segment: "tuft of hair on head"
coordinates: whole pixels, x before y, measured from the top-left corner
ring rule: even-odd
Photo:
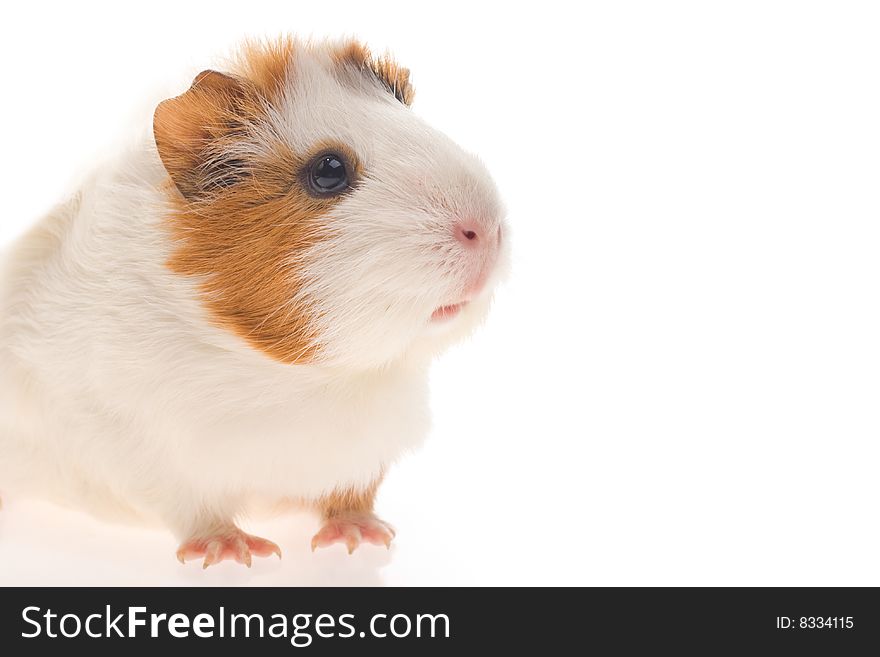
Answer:
[[[294,37],[288,35],[274,39],[246,39],[238,49],[231,63],[232,68],[242,77],[246,79],[270,102],[276,101],[283,93],[293,67],[297,53],[301,50],[302,46]]]
[[[383,85],[395,98],[406,106],[410,106],[414,99],[415,91],[410,79],[410,70],[400,65],[388,54],[380,56],[374,56],[366,45],[355,40],[349,40],[336,47],[333,53],[333,58],[338,64],[349,67],[363,74],[371,77]]]
[[[354,72],[358,76],[378,83],[397,100],[407,106],[411,106],[415,96],[415,91],[410,78],[410,70],[402,66],[388,53],[378,56],[373,54],[367,45],[353,38],[336,41],[320,40],[303,42],[289,34],[278,38],[265,40],[250,39],[244,42],[233,59],[232,68],[237,74],[251,82],[260,93],[270,101],[276,100],[285,88],[298,55],[328,53],[337,71]]]

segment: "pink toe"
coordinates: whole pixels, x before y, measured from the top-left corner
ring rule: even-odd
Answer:
[[[177,551],[177,557],[183,564],[188,560],[204,557],[203,569],[225,560],[232,560],[247,566],[251,568],[253,556],[264,557],[274,554],[281,557],[280,548],[273,542],[246,534],[237,529],[212,537],[207,537],[192,539],[183,543]]]

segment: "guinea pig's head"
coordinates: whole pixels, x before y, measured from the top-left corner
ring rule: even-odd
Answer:
[[[246,45],[228,73],[206,71],[197,76],[188,92],[159,104],[154,116],[154,135],[159,155],[173,185],[168,186],[170,209],[168,221],[174,246],[168,265],[177,274],[195,278],[212,322],[241,336],[250,346],[283,363],[317,363],[356,368],[378,367],[411,354],[431,353],[471,331],[487,312],[493,286],[505,265],[508,240],[495,185],[481,162],[422,121],[409,107],[413,97],[408,70],[354,42],[309,44],[284,38],[274,43]]]

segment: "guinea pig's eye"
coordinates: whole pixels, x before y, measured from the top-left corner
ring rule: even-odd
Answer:
[[[327,154],[321,156],[312,163],[308,177],[308,182],[313,192],[319,195],[330,195],[340,193],[348,187],[349,182],[346,167],[341,157],[334,154]]]

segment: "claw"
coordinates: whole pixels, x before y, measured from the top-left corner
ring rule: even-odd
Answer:
[[[218,540],[213,540],[208,543],[208,547],[206,553],[203,563],[203,569],[207,569],[211,565],[217,563],[221,560],[223,544]]]

